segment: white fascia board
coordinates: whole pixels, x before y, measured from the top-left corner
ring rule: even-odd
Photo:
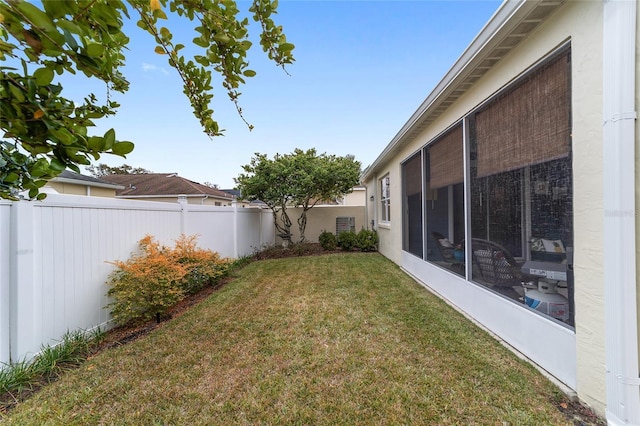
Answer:
[[[85,186],[106,188],[111,189],[124,189],[125,186],[113,184],[96,182],[82,180],[72,179],[60,177],[57,177],[50,180],[50,182],[66,183]]]

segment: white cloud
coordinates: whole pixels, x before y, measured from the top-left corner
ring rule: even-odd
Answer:
[[[146,63],[142,63],[142,68],[144,72],[154,72],[158,71],[164,74],[164,75],[168,75],[169,73],[165,68],[159,67],[155,65]]]

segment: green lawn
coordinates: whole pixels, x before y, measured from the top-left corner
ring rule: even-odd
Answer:
[[[238,272],[238,277],[197,306],[143,338],[129,344],[106,350],[43,389],[2,418],[2,424],[79,424],[172,424],[176,425],[285,424],[323,425],[446,424],[517,425],[570,424],[554,405],[565,397],[538,372],[403,273],[398,267],[377,253],[348,253],[253,262]]]

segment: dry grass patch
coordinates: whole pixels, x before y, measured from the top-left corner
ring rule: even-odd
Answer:
[[[270,260],[252,263],[240,271],[237,278],[183,315],[131,344],[107,350],[20,405],[2,420],[6,424],[223,424],[484,424],[511,425],[571,424],[555,407],[564,396],[540,374],[401,272],[396,266],[378,254],[357,253]]]

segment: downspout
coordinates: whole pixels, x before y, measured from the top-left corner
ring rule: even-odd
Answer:
[[[636,19],[637,7],[635,1],[608,0],[604,2],[603,25],[603,112],[604,242],[603,252],[604,260],[606,383],[606,417],[609,425],[640,425],[640,383],[638,339],[638,318],[636,270],[636,240],[637,235],[635,193],[636,186],[635,153],[636,133],[635,81],[636,75]]]

